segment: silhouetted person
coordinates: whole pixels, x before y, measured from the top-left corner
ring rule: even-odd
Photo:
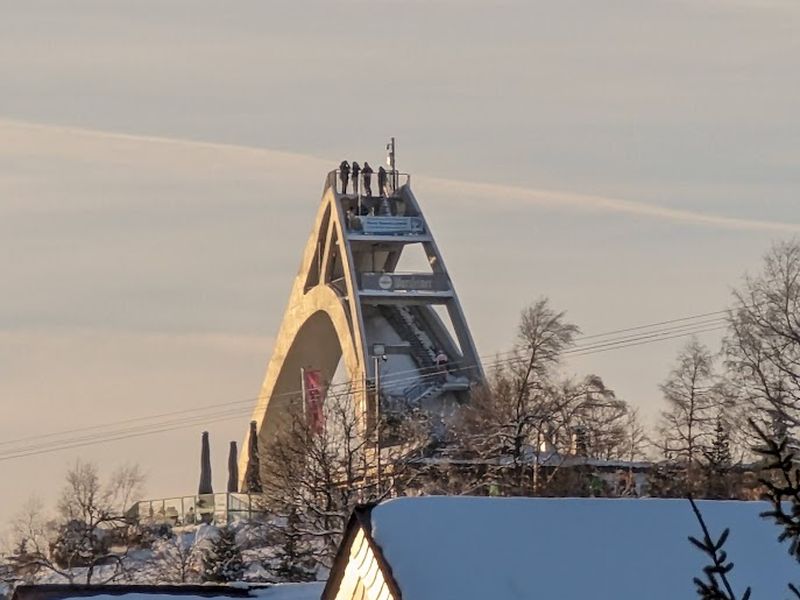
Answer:
[[[363,180],[364,188],[366,196],[370,197],[372,196],[371,185],[373,170],[366,161],[361,171]]]
[[[378,184],[381,197],[382,196],[387,196],[387,172],[382,165],[378,171]]]
[[[360,169],[359,164],[353,160],[351,168],[351,178],[353,185],[353,189],[354,193],[358,196],[359,192],[359,177]]]
[[[350,167],[347,161],[343,160],[339,166],[339,173],[341,184],[341,194],[347,194],[347,188],[350,171]]]
[[[446,371],[447,367],[449,361],[447,355],[443,350],[439,350],[436,355],[434,361],[436,366],[438,367],[440,371]]]
[[[435,365],[440,378],[446,380],[448,372],[448,366],[449,360],[447,354],[443,350],[439,350],[434,359]]]

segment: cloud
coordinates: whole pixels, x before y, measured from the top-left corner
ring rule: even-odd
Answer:
[[[18,145],[6,144],[4,148],[0,148],[0,154],[11,155],[15,153],[29,154],[33,148],[47,155],[73,155],[80,151],[91,155],[99,150],[98,142],[108,142],[135,147],[146,145],[151,152],[161,149],[181,149],[223,155],[234,155],[240,160],[256,158],[261,159],[268,158],[278,166],[285,163],[296,164],[301,161],[304,165],[310,163],[329,166],[333,163],[324,159],[306,155],[251,146],[162,136],[135,134],[103,130],[6,119],[0,119],[0,130],[5,130],[4,136],[15,134],[14,140]],[[40,145],[43,136],[61,143],[56,145]],[[148,155],[136,154],[138,160],[147,160]],[[175,153],[175,159],[179,159],[185,155]],[[22,134],[27,134],[30,143],[26,144],[26,138]],[[31,135],[38,136],[31,139]]]
[[[603,212],[618,213],[667,221],[719,228],[758,231],[772,231],[796,233],[800,232],[800,223],[787,223],[729,217],[671,208],[629,200],[595,195],[551,190],[544,190],[484,183],[421,178],[434,188],[460,197],[464,200],[481,201],[491,198],[494,204],[510,206],[517,205],[534,205],[577,210],[583,212]]]
[[[460,201],[485,202],[490,199],[494,206],[540,206],[556,210],[614,213],[705,227],[740,230],[800,233],[800,223],[791,223],[731,217],[682,209],[676,209],[632,200],[566,191],[550,190],[421,176],[417,179],[430,191],[446,193]],[[19,134],[31,133],[58,138],[60,144],[45,146],[45,151],[58,154],[86,152],[90,160],[94,156],[102,159],[102,149],[97,142],[110,142],[120,145],[148,146],[152,150],[169,150],[177,148],[186,151],[174,157],[180,165],[197,166],[189,152],[205,154],[210,160],[215,155],[223,155],[231,163],[261,161],[274,168],[318,173],[335,165],[337,160],[252,146],[171,137],[147,135],[0,119],[0,129]],[[17,145],[7,145],[4,154],[12,153]]]

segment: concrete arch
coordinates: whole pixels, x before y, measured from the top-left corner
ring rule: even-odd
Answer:
[[[301,266],[295,280],[267,370],[251,420],[256,422],[260,456],[265,458],[281,427],[286,422],[292,402],[299,402],[301,395],[301,368],[313,368],[321,371],[324,379],[330,381],[341,359],[351,381],[362,381],[364,374],[364,358],[363,338],[360,328],[360,307],[355,299],[357,292],[354,286],[349,253],[344,241],[343,215],[334,190],[326,186],[311,234],[306,245]],[[244,492],[249,437],[249,430],[240,457],[240,487]],[[345,270],[344,281],[333,282],[329,276],[333,263]],[[261,460],[261,481],[266,481],[269,475],[265,460]]]
[[[350,320],[347,313],[346,303],[330,286],[317,286],[305,293],[300,302],[292,303],[288,309],[269,364],[256,407],[251,419],[256,421],[261,455],[266,456],[269,444],[274,440],[279,429],[286,422],[292,404],[300,401],[301,368],[313,368],[322,371],[323,379],[330,382],[341,359],[351,380],[357,380],[362,370],[358,349],[355,344]],[[240,472],[242,479],[246,469],[247,456],[244,452],[240,459]]]

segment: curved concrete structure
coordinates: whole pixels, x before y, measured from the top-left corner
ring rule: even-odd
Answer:
[[[301,368],[320,370],[324,382],[330,382],[340,363],[358,396],[355,403],[363,416],[374,410],[373,348],[378,344],[389,354],[381,370],[380,409],[401,411],[409,404],[439,411],[451,401],[463,398],[471,384],[483,378],[476,350],[443,260],[408,183],[388,192],[387,197],[362,197],[336,192],[337,172],[329,173],[322,201],[296,277],[252,420],[256,420],[261,454],[265,454],[280,427],[285,423],[291,404],[301,402]],[[431,270],[419,273],[396,273],[402,251],[414,243],[422,246]],[[436,353],[448,355],[450,368],[446,375],[434,363]],[[452,334],[434,306],[442,305],[451,323]],[[240,474],[247,473],[247,455],[243,455]],[[262,478],[269,476],[262,461]]]

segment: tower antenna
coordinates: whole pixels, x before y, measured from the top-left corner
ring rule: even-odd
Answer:
[[[393,190],[396,190],[398,186],[398,173],[396,169],[395,146],[395,138],[391,136],[390,141],[386,146],[387,154],[387,166],[388,166],[392,176],[392,186]]]

